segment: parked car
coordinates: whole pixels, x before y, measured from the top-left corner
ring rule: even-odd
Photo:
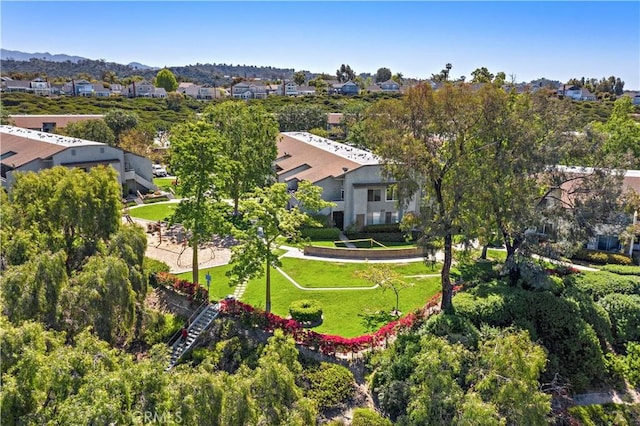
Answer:
[[[152,167],[152,172],[155,177],[164,177],[168,176],[168,174],[166,170],[162,165],[158,164],[153,164]]]

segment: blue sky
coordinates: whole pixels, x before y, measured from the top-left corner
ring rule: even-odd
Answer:
[[[542,77],[564,81],[572,77],[600,77],[614,75],[625,81],[625,89],[640,89],[640,2],[505,2],[383,2],[296,2],[199,1],[195,2],[146,1],[78,2],[12,2],[3,0],[0,5],[1,19],[1,48],[30,52],[62,53],[122,63],[137,62],[153,66],[169,66],[202,63],[219,63],[282,67],[334,74],[341,64],[348,64],[357,72],[374,72],[382,66],[407,77],[426,78],[442,69],[446,63],[452,63],[451,77],[470,76],[474,69],[484,66],[494,73],[500,71],[515,75],[517,81],[528,81]]]

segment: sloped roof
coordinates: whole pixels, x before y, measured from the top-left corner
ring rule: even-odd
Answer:
[[[345,169],[351,171],[365,165],[374,165],[379,164],[378,158],[370,152],[356,148],[304,132],[284,132],[278,144],[278,157],[276,164],[279,170],[277,175],[282,175],[300,169],[297,173],[287,177],[287,180],[295,179],[308,181],[315,183],[327,178],[344,175]]]
[[[70,115],[10,115],[9,117],[16,127],[26,128],[27,129],[42,128],[42,124],[46,122],[55,122],[57,127],[62,128],[71,123],[87,120],[103,119],[104,115],[98,114],[89,114],[85,115],[75,114]]]

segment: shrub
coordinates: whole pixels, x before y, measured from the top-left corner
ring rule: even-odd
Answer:
[[[599,272],[586,272],[567,277],[565,278],[565,282],[572,284],[579,289],[591,295],[596,301],[601,298],[609,294],[615,293],[630,294],[638,294],[640,291],[640,277],[629,275],[621,275],[609,272],[601,271]]]
[[[322,317],[322,308],[319,301],[313,300],[298,300],[291,303],[289,307],[289,312],[292,318],[297,321],[304,323],[307,322],[317,322],[321,321]]]
[[[597,405],[577,406],[569,408],[568,413],[580,422],[580,424],[597,426],[616,425],[627,425],[640,424],[640,404],[631,405],[607,403],[608,404]]]
[[[324,240],[329,241],[334,241],[340,239],[340,229],[333,227],[335,228],[307,228],[301,229],[301,238],[307,238],[311,240],[316,240],[320,241]]]
[[[166,343],[172,335],[176,333],[182,326],[184,322],[182,319],[171,313],[164,313],[156,310],[146,309],[143,314],[143,339],[147,344],[152,345],[159,343]]]
[[[382,416],[376,412],[370,409],[366,408],[356,408],[353,412],[352,426],[392,426],[393,424],[390,420]]]
[[[633,275],[640,276],[640,266],[624,265],[606,265],[601,268],[602,271],[606,271],[621,275]]]
[[[466,318],[460,316],[441,313],[433,316],[428,319],[425,325],[424,329],[428,332],[436,336],[445,337],[451,344],[460,343],[469,348],[476,348],[480,335],[478,329]]]
[[[640,295],[614,294],[609,294],[601,299],[598,303],[606,310],[609,315],[612,324],[613,334],[617,343],[623,344],[629,341],[636,341],[640,339]]]
[[[145,198],[143,201],[144,204],[151,204],[160,202],[164,202],[169,201],[168,197],[166,196],[161,196],[159,197],[149,198]]]
[[[170,266],[164,262],[156,259],[150,258],[145,256],[143,263],[143,269],[149,278],[149,282],[151,286],[155,287],[157,285],[156,274],[162,272],[168,273],[170,270]]]
[[[637,389],[640,385],[640,343],[634,342],[629,342],[626,346],[626,355],[624,358],[624,368],[623,368],[625,377],[629,382],[633,386]]]
[[[366,233],[396,233],[401,232],[400,226],[399,222],[394,224],[374,224],[365,226],[363,232]]]
[[[336,364],[322,362],[316,366],[304,371],[301,378],[308,388],[306,396],[316,401],[320,409],[332,408],[349,399],[353,395],[354,387],[354,377],[350,370],[343,366]]]
[[[573,259],[586,261],[591,263],[602,264],[607,264],[632,265],[632,259],[625,255],[600,251],[582,249],[577,252],[573,257]]]

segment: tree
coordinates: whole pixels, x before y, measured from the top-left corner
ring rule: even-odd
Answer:
[[[226,179],[230,179],[223,154],[224,140],[220,133],[210,124],[204,121],[182,123],[172,129],[171,158],[171,166],[181,186],[183,199],[178,205],[174,214],[173,221],[181,223],[191,234],[190,242],[193,249],[192,270],[192,282],[199,283],[198,250],[200,243],[211,237],[215,232],[222,229],[224,205],[219,202],[219,197],[223,194],[218,190]]]
[[[496,74],[494,79],[493,80],[493,84],[499,87],[501,87],[505,84],[506,80],[506,75],[505,73],[501,71]]]
[[[273,252],[277,246],[276,239],[281,235],[294,240],[299,238],[300,228],[304,225],[313,226],[318,224],[307,212],[317,212],[334,204],[321,199],[322,188],[314,186],[306,181],[301,181],[295,193],[291,194],[285,183],[277,183],[267,188],[256,188],[254,192],[241,200],[240,205],[240,212],[247,223],[244,229],[235,228],[236,238],[242,243],[233,248],[232,261],[233,266],[229,274],[232,278],[232,282],[238,283],[254,276],[261,276],[266,270],[266,296],[265,308],[267,312],[271,312],[271,267],[279,265],[278,256]]]
[[[277,156],[278,123],[261,105],[248,105],[242,102],[231,101],[206,107],[202,117],[214,126],[220,137],[223,145],[221,155],[232,178],[221,181],[218,189],[233,200],[234,214],[238,213],[238,204],[241,196],[256,187],[261,187],[273,180],[273,165]]]
[[[466,158],[470,149],[468,137],[476,122],[478,112],[469,86],[448,84],[434,92],[428,84],[421,84],[408,90],[401,100],[381,100],[370,109],[366,125],[367,136],[376,152],[384,159],[385,174],[398,180],[398,192],[401,202],[406,202],[420,189],[424,195],[421,211],[421,227],[423,244],[430,245],[435,241],[443,241],[444,262],[441,274],[442,293],[442,310],[452,312],[452,286],[450,276],[453,248],[453,236],[459,234],[469,220],[465,203],[467,195],[478,190],[469,180],[465,179],[469,168]]]
[[[117,178],[117,172],[112,167],[102,166],[93,167],[88,173],[77,168],[71,169],[59,166],[36,173],[18,173],[10,195],[16,217],[20,218],[19,226],[23,229],[29,229],[42,246],[54,252],[65,250],[68,274],[82,264],[85,258],[95,254],[101,244],[107,241],[119,228],[121,221],[121,188]]]
[[[404,82],[403,74],[402,73],[399,73],[395,74],[391,77],[393,81],[394,81],[400,85],[402,85]]]
[[[277,112],[277,118],[279,125],[280,131],[284,132],[293,131],[307,131],[313,128],[326,128],[327,124],[327,114],[320,106],[314,105],[301,105],[291,104],[281,107]]]
[[[121,134],[127,130],[133,129],[137,126],[139,121],[137,115],[120,109],[111,109],[104,115],[104,121],[112,131],[117,145],[120,141]]]
[[[378,69],[375,76],[375,82],[377,83],[381,83],[387,81],[392,78],[392,73],[390,69],[388,68],[383,67]]]
[[[142,126],[124,131],[120,136],[119,148],[134,153],[143,157],[150,158],[154,157],[153,148],[155,133],[154,129],[149,126]]]
[[[593,123],[593,128],[607,136],[604,147],[604,152],[620,156],[630,155],[632,159],[631,167],[636,169],[640,168],[640,124],[631,117],[635,110],[630,97],[626,96],[620,98],[615,101],[613,110],[606,123]]]
[[[349,65],[342,64],[340,68],[336,71],[336,76],[339,82],[343,83],[355,79],[356,75]]]
[[[185,98],[183,94],[175,92],[169,92],[167,95],[166,99],[167,103],[167,108],[173,111],[180,111],[181,107],[184,102]]]
[[[108,125],[101,119],[94,120],[85,120],[67,124],[61,133],[71,137],[104,143],[109,145],[114,146],[116,141],[115,135]]]
[[[473,77],[472,81],[470,82],[475,83],[489,83],[493,80],[494,76],[486,67],[480,67],[482,68],[478,68],[471,73]]]
[[[402,290],[413,285],[403,280],[401,275],[395,271],[387,264],[378,264],[376,265],[370,265],[367,270],[359,271],[357,272],[359,276],[377,285],[383,289],[383,291],[389,289],[393,291],[396,297],[396,303],[392,315],[398,316],[400,315],[399,306],[399,292]]]
[[[302,71],[298,71],[293,74],[293,81],[299,86],[300,86],[304,84],[306,80],[306,76],[304,72]]]
[[[157,87],[164,88],[168,92],[174,92],[178,87],[178,83],[174,74],[167,68],[162,68],[157,74],[155,80],[155,86]]]

